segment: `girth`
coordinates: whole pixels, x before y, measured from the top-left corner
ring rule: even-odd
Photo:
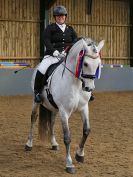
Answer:
[[[46,88],[47,98],[51,104],[51,105],[57,109],[58,109],[58,108],[54,100],[53,101],[53,97],[48,88],[47,90]]]

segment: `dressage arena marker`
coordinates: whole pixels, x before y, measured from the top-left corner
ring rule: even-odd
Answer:
[[[102,68],[106,66],[109,66],[111,68],[123,68],[124,66],[120,64],[105,64],[100,66],[102,67]]]
[[[118,67],[123,68],[123,65],[118,64],[114,64],[112,65],[111,63],[110,68],[118,68],[116,67],[120,68]]]

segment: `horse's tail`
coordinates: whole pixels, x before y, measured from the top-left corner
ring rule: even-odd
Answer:
[[[51,134],[51,129],[50,131],[51,126],[52,112],[50,111],[42,105],[40,105],[39,112],[39,122],[38,131],[40,140],[44,141],[48,139],[46,138],[49,138]]]

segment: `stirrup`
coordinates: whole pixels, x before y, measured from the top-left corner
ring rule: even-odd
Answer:
[[[43,101],[42,97],[40,93],[36,93],[38,94],[35,94],[35,99],[33,100],[37,103],[41,103]]]

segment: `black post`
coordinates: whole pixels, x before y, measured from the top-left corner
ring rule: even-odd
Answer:
[[[130,1],[130,26],[131,24],[130,29],[130,66],[133,67],[133,1],[131,0]]]
[[[39,60],[42,60],[44,55],[44,49],[43,34],[44,28],[45,14],[45,4],[44,0],[40,0],[40,55],[41,59]]]
[[[44,46],[44,39],[43,35],[44,29],[48,24],[48,11],[49,9],[53,4],[56,0],[40,0],[40,58],[41,56],[40,62],[43,58],[44,54],[44,49],[45,51]]]
[[[88,0],[88,15],[91,15],[92,13],[92,0]]]

